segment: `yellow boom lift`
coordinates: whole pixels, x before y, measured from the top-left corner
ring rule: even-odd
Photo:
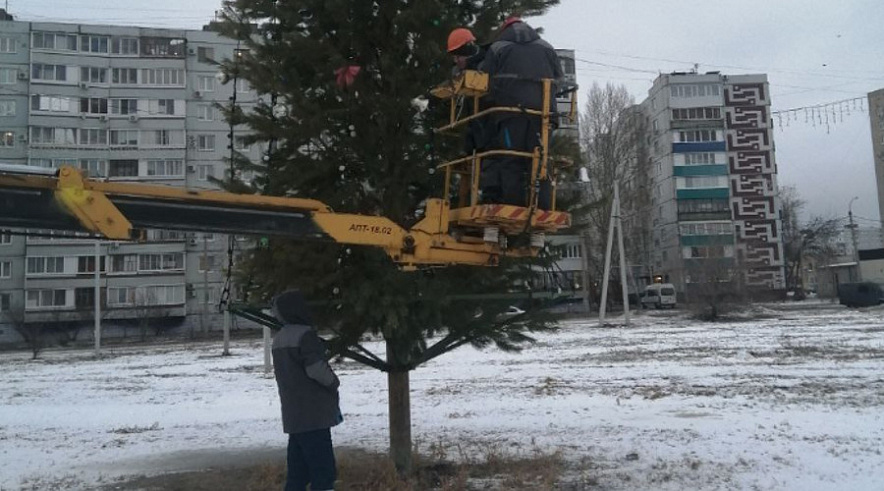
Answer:
[[[444,197],[428,200],[423,219],[407,230],[388,218],[335,212],[327,205],[311,199],[240,194],[89,178],[73,167],[63,167],[57,170],[0,164],[0,228],[46,229],[84,231],[109,240],[139,240],[145,228],[247,235],[269,235],[304,240],[329,240],[342,244],[361,245],[380,248],[403,269],[459,264],[491,266],[497,265],[501,256],[527,257],[536,255],[539,249],[530,245],[508,248],[503,243],[490,243],[468,232],[492,225],[509,234],[526,232],[553,233],[571,225],[569,213],[552,210],[538,210],[534,183],[550,174],[548,152],[551,114],[546,103],[542,111],[526,111],[516,108],[495,108],[460,119],[454,114],[457,101],[469,96],[478,109],[478,100],[487,91],[488,75],[468,71],[462,78],[433,90],[434,95],[451,100],[452,112],[449,124],[435,131],[441,132],[455,129],[475,118],[496,111],[516,111],[535,115],[543,119],[542,145],[531,152],[492,151],[442,164],[446,180]],[[529,203],[524,206],[478,204],[478,184],[482,158],[497,154],[516,155],[532,159],[532,183]],[[454,175],[461,175],[458,207],[452,208],[448,200]],[[545,99],[552,97],[550,80],[543,81]]]

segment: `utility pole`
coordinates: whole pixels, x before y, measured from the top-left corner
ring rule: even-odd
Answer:
[[[100,251],[101,242],[96,239],[94,250],[95,269],[94,272],[94,350],[96,356],[100,355],[101,343],[101,312],[100,267],[101,249]]]
[[[621,292],[623,297],[624,319],[626,325],[629,325],[629,309],[628,288],[626,282],[626,266],[620,206],[619,185],[617,179],[614,182],[614,195],[609,224],[609,228],[606,247],[605,264],[603,279],[602,292],[599,315],[599,322],[603,323],[605,319],[608,284],[610,276],[611,258],[613,245],[614,229],[616,224],[618,236],[618,247],[620,266]]]
[[[581,253],[582,279],[581,280],[583,288],[583,305],[586,313],[589,313],[591,309],[590,290],[589,285],[589,273],[588,269],[589,265],[588,260],[589,249],[588,244],[588,236],[585,232],[581,234],[581,243],[580,241]]]
[[[862,281],[862,273],[859,255],[857,233],[852,212],[852,203],[859,198],[854,196],[849,203],[849,211],[848,215],[849,219],[849,225],[851,232],[851,237],[853,249],[853,257],[856,264],[856,281]]]

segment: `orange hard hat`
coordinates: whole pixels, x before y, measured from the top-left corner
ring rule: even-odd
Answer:
[[[463,28],[455,28],[449,35],[447,43],[447,49],[449,53],[455,51],[469,43],[476,41],[475,37],[469,29]]]

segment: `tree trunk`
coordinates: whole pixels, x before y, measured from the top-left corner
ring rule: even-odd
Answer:
[[[400,474],[407,474],[411,472],[412,466],[412,451],[410,405],[410,397],[409,372],[406,368],[401,370],[388,372],[388,393],[390,440],[390,456]],[[388,342],[387,349],[387,361],[395,360],[393,349]]]

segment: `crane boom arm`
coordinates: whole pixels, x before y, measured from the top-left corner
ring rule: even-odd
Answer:
[[[95,180],[86,178],[75,168],[63,167],[53,174],[36,174],[19,166],[0,166],[0,227],[33,228],[87,231],[110,240],[137,240],[140,230],[149,228],[245,235],[269,235],[304,240],[331,240],[338,243],[382,248],[391,259],[405,269],[455,264],[496,265],[501,255],[525,257],[536,254],[538,249],[529,247],[501,250],[500,246],[469,237],[456,238],[449,234],[448,226],[451,214],[448,203],[440,199],[429,199],[424,219],[408,230],[385,217],[335,213],[327,205],[312,199],[238,194],[220,191],[196,190],[167,186]]]

